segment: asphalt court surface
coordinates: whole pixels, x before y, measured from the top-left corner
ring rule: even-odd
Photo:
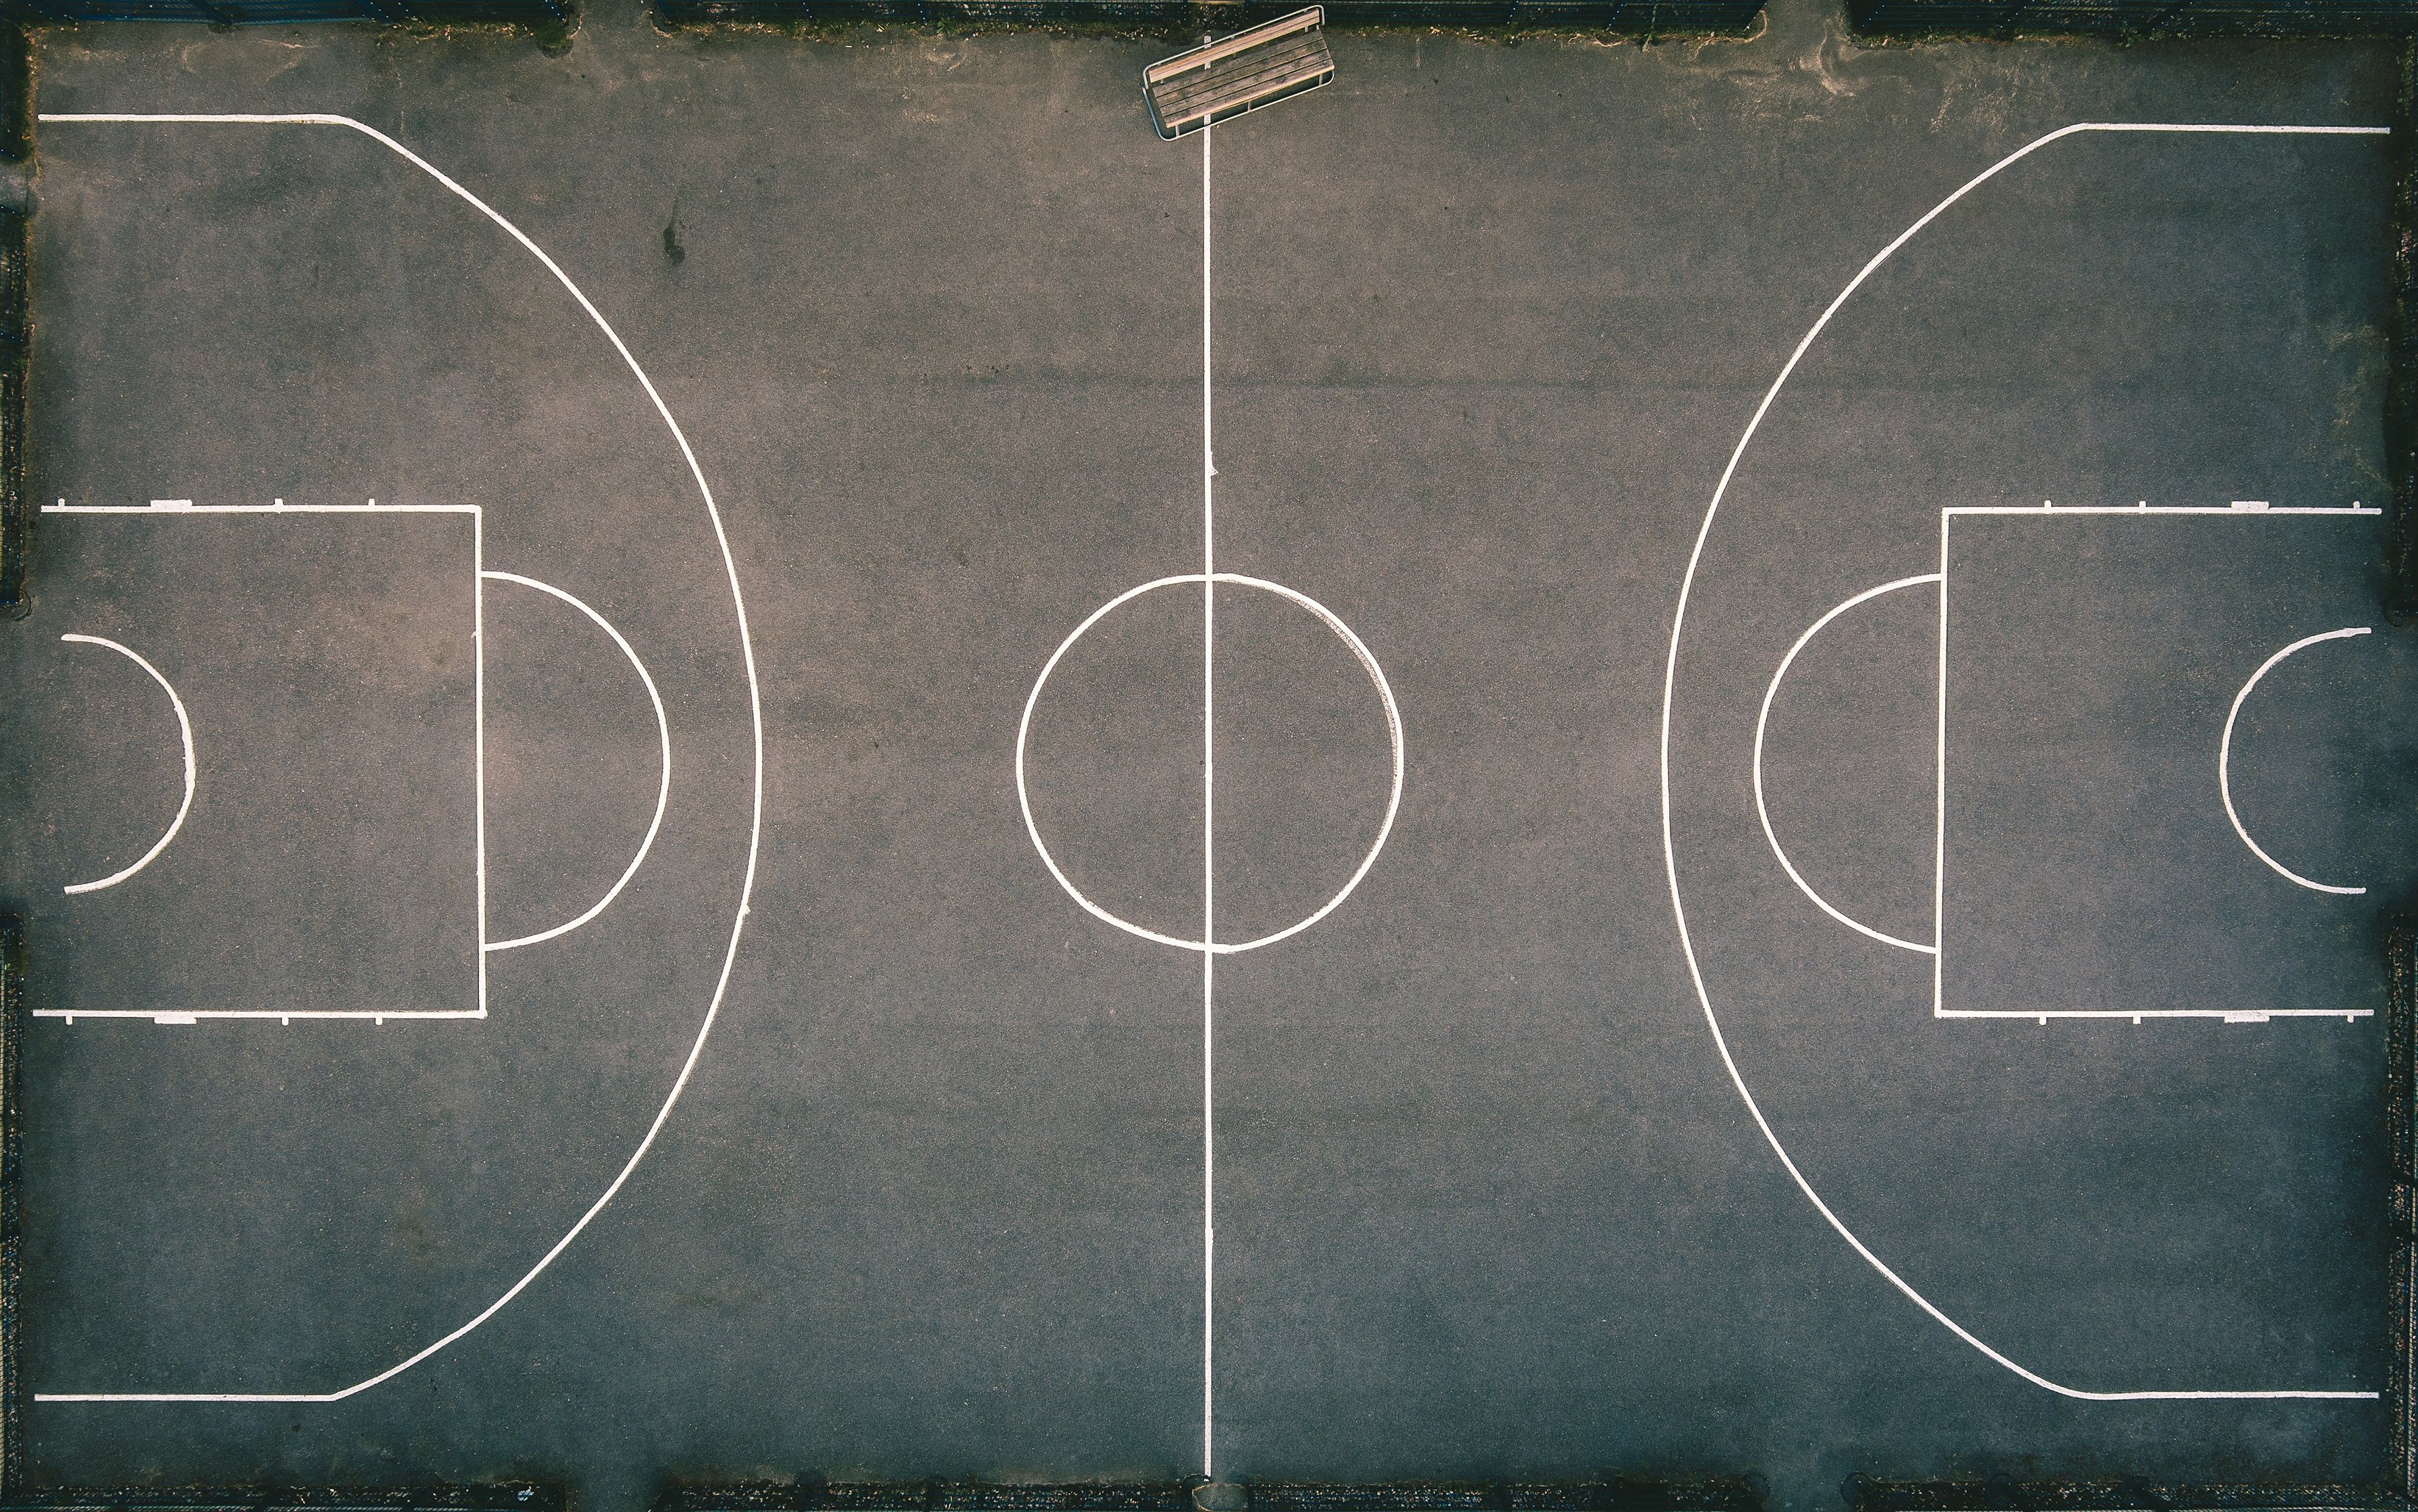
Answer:
[[[28,1035],[26,1382],[36,1393],[343,1396],[338,1401],[35,1402],[27,1430],[38,1482],[565,1477],[585,1505],[640,1505],[666,1475],[1183,1475],[1201,1458],[1201,959],[1086,915],[1034,854],[1015,781],[1018,725],[1040,669],[1089,614],[1141,583],[1201,572],[1201,146],[1152,137],[1136,82],[1164,41],[1037,35],[660,36],[635,8],[595,7],[565,58],[497,37],[91,28],[40,42],[44,111],[339,112],[391,133],[523,229],[595,301],[693,444],[730,549],[647,391],[559,282],[498,227],[375,140],[340,128],[45,123],[38,139],[32,492],[82,504],[477,504],[487,566],[559,587],[618,629],[663,695],[671,794],[645,863],[603,915],[546,943],[490,953],[484,1022],[36,1025]],[[1783,4],[1752,41],[1653,46],[1337,34],[1337,84],[1216,132],[1217,567],[1308,594],[1361,638],[1400,704],[1406,776],[1385,848],[1347,901],[1297,937],[1217,962],[1216,1453],[1221,1474],[1319,1479],[1762,1472],[1782,1506],[1827,1506],[1847,1471],[2365,1479],[2383,1464],[2386,1412],[2366,1400],[2081,1401],[2027,1379],[1917,1309],[1807,1199],[2003,1360],[2074,1391],[2380,1391],[2387,1368],[2379,1023],[1936,1021],[1932,958],[1845,928],[1788,878],[1756,815],[1755,727],[1777,667],[1811,624],[1864,589],[1939,570],[1942,507],[2378,502],[2389,146],[2380,137],[2079,134],[2008,166],[1892,254],[1837,312],[1723,472],[1790,352],[1866,261],[1977,173],[2074,121],[2382,125],[2394,60],[2364,45],[1854,47],[1824,8]],[[2109,540],[2088,562],[1974,532],[1992,646],[2100,699],[2106,721],[1955,662],[1949,752],[1999,774],[2155,769],[2175,814],[2145,838],[1955,787],[1951,959],[2015,963],[1994,992],[2136,981],[2144,932],[2193,931],[2154,985],[2374,1005],[2381,922],[2407,897],[2407,635],[2378,616],[2374,522],[2360,517],[2261,554]],[[604,895],[648,831],[661,772],[651,702],[613,640],[564,603],[491,580],[484,603],[488,939],[546,931]],[[1188,939],[1201,917],[1200,584],[1182,581],[1129,601],[1070,647],[1031,712],[1025,797],[1067,879],[1120,918]],[[1385,821],[1390,741],[1378,692],[1350,647],[1296,602],[1217,586],[1217,938],[1285,927],[1341,887]],[[1938,597],[1917,586],[1860,604],[1808,642],[1773,703],[1763,776],[1775,835],[1841,912],[1919,943],[1932,928]],[[11,646],[13,771],[95,738],[97,647],[64,679],[68,607],[103,592],[240,647],[189,588],[241,561],[93,561],[46,528]],[[130,750],[105,796],[40,778],[0,875],[21,904],[144,834],[176,794],[155,687],[124,665]],[[2268,673],[2236,726],[2235,800],[2278,861],[2369,892],[2319,896],[2258,863],[2223,820],[2212,741],[2242,681],[2293,638],[2356,623]],[[35,967],[130,947],[37,912]],[[296,624],[341,619],[346,578],[266,594]],[[402,893],[365,906],[397,940],[427,925]],[[357,858],[380,876],[440,843],[421,834]],[[398,712],[410,760],[457,757]],[[260,912],[315,917],[299,880]]]

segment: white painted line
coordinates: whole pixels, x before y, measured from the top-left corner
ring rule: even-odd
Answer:
[[[579,610],[607,634],[636,671],[650,697],[658,725],[660,748],[660,774],[658,801],[642,842],[620,877],[599,901],[575,918],[546,930],[508,940],[484,943],[486,953],[514,949],[549,940],[574,930],[598,916],[620,895],[643,863],[657,834],[666,810],[671,774],[671,751],[666,712],[654,680],[628,640],[594,608],[559,588],[521,574],[494,571],[482,571],[483,579],[510,582],[545,592]]]
[[[187,512],[194,514],[349,513],[373,512],[370,505],[288,505],[280,503],[268,505],[251,504],[230,505],[191,505]],[[144,506],[69,505],[62,499],[57,505],[42,507],[39,512],[73,514],[147,514],[154,512]],[[374,512],[380,514],[413,513],[458,513],[478,515],[482,506],[464,504],[378,505]]]
[[[1214,646],[1216,567],[1215,558],[1212,329],[1212,139],[1215,122],[1204,120],[1201,132],[1202,150],[1202,316],[1203,565],[1203,878],[1201,952],[1203,1005],[1202,1019],[1203,1179],[1202,1474],[1214,1480],[1215,1164],[1214,990],[1215,961],[1214,919],[1215,872],[1214,850]]]
[[[1122,918],[1094,902],[1072,883],[1041,839],[1030,804],[1025,771],[1030,724],[1039,697],[1060,660],[1088,631],[1118,607],[1147,593],[1165,588],[1202,581],[1202,573],[1184,573],[1158,578],[1126,590],[1093,612],[1053,650],[1029,695],[1018,731],[1015,775],[1018,800],[1030,838],[1054,878],[1072,899],[1095,917],[1139,938],[1186,950],[1204,950],[1218,955],[1243,954],[1288,939],[1322,920],[1349,897],[1372,867],[1388,836],[1400,806],[1405,768],[1405,751],[1399,708],[1375,657],[1350,627],[1324,604],[1282,584],[1222,571],[1214,575],[1218,583],[1257,588],[1289,600],[1319,617],[1354,652],[1381,697],[1391,741],[1391,786],[1385,813],[1371,846],[1350,878],[1316,910],[1285,928],[1243,942],[1205,941],[1163,934]]]
[[[2265,500],[2232,500],[2229,507],[2234,510],[2244,511],[2268,511],[2271,507],[2270,502]]]
[[[1948,647],[1950,618],[1948,585],[1950,513],[1943,510],[1940,522],[1935,791],[1935,839],[1933,974],[1935,1016],[1942,1005],[1944,987],[1944,939],[1945,801],[1949,674]]]
[[[176,837],[190,812],[196,789],[196,764],[191,722],[181,699],[167,679],[149,661],[124,645],[102,637],[72,634],[61,635],[62,642],[96,645],[111,649],[134,662],[167,693],[178,725],[183,760],[183,797],[171,824],[144,855],[127,867],[97,880],[67,885],[63,890],[68,894],[88,893],[117,885],[144,870]]]
[[[2268,1018],[2343,1018],[2347,1021],[2373,1016],[2373,1010],[2348,1010],[2337,1008],[2312,1009],[2267,1009],[2246,1010],[2202,1009],[2133,1010],[2129,1009],[2091,1010],[1944,1010],[1936,1012],[1934,1016],[1944,1019],[2035,1019],[2043,1024],[2052,1019],[2106,1019],[2128,1018],[2136,1023],[2145,1018],[2168,1019],[2218,1019],[2227,1021],[2263,1021]]]
[[[312,1403],[342,1400],[390,1380],[468,1336],[508,1305],[546,1270],[613,1199],[650,1151],[693,1075],[724,1002],[748,912],[758,863],[763,813],[764,739],[760,687],[742,592],[726,529],[695,451],[646,373],[604,315],[555,261],[506,218],[394,139],[351,117],[329,115],[42,115],[43,122],[163,123],[329,126],[360,132],[390,148],[497,225],[538,260],[574,298],[628,367],[673,437],[704,502],[731,591],[740,646],[748,683],[752,742],[751,817],[746,862],[724,959],[701,1024],[669,1092],[626,1164],[572,1228],[500,1296],[463,1324],[395,1365],[332,1393],[179,1393],[36,1394],[37,1401],[194,1401]]]
[[[1764,756],[1768,721],[1778,690],[1798,653],[1829,624],[1846,610],[1884,594],[1913,586],[1942,583],[1941,574],[1929,573],[1895,580],[1860,592],[1824,614],[1798,637],[1782,660],[1769,683],[1758,716],[1753,745],[1752,786],[1757,814],[1771,850],[1788,877],[1807,898],[1836,921],[1875,940],[1912,952],[1936,955],[1937,948],[1884,933],[1849,917],[1819,895],[1798,872],[1777,839],[1768,811],[1763,776]]]
[[[149,500],[149,508],[156,510],[191,510],[195,502],[190,498],[169,498]]]
[[[484,1017],[488,1009],[488,904],[485,805],[484,679],[485,649],[483,614],[485,576],[482,514],[473,514],[473,539],[474,740],[474,827],[476,860],[476,935],[479,945],[475,967],[480,1016]]]
[[[2228,506],[2149,506],[2145,503],[2131,507],[2106,506],[2058,506],[2052,510],[2000,506],[1944,506],[1943,513],[1953,515],[2012,515],[2037,518],[2045,512],[2062,515],[2194,515],[2223,516],[2247,512],[2258,512],[2273,515],[2381,515],[2381,509],[2355,504],[2348,507],[2265,507],[2254,512]]]
[[[2238,836],[2252,853],[2278,875],[2302,887],[2322,893],[2340,895],[2363,895],[2365,887],[2336,886],[2314,881],[2280,864],[2252,838],[2241,820],[2230,795],[2229,771],[2230,744],[2241,708],[2252,691],[2269,671],[2287,658],[2306,648],[2326,641],[2353,638],[2370,634],[2369,626],[2336,630],[2299,639],[2273,654],[2254,672],[2233,699],[2221,737],[2218,771],[2222,801],[2227,817]]]
[[[35,1010],[29,1016],[60,1018],[70,1024],[80,1018],[164,1021],[168,1019],[218,1020],[278,1020],[282,1023],[296,1019],[325,1020],[453,1020],[475,1021],[487,1016],[480,1010],[314,1010],[285,1008],[259,1010],[199,1010],[163,1015],[160,1009],[123,1009],[99,1010],[80,1008],[75,1010]]]
[[[1728,487],[1763,420],[1804,355],[1855,292],[1901,248],[1971,192],[2015,163],[2057,141],[2084,132],[2268,135],[2390,135],[2388,128],[2133,123],[2076,123],[2044,134],[1988,167],[1944,198],[1867,261],[1813,322],[1753,411],[1717,482],[1688,561],[1675,610],[1663,683],[1659,765],[1663,858],[1675,916],[1691,984],[1732,1085],[1791,1180],[1827,1223],[1891,1286],[1966,1344],[2032,1385],[2070,1398],[2091,1400],[2298,1398],[2341,1400],[2378,1400],[2373,1391],[2307,1390],[2089,1391],[2063,1385],[2022,1366],[1964,1328],[1882,1261],[1826,1203],[1793,1160],[1744,1080],[1714,1008],[1693,944],[1677,873],[1674,834],[1670,748],[1677,662],[1689,603],[1706,542]],[[1943,659],[1945,652],[1945,588],[1943,582]],[[1943,512],[1943,577],[1946,520]]]

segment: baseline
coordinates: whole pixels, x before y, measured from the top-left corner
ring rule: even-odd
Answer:
[[[1722,469],[1688,559],[1675,610],[1664,676],[1659,743],[1660,804],[1665,874],[1691,982],[1731,1083],[1789,1177],[1824,1220],[1879,1275],[1935,1321],[1996,1364],[2043,1390],[2083,1401],[2281,1398],[2379,1400],[2376,1391],[2327,1390],[2178,1390],[2091,1391],[2064,1385],[2019,1364],[1958,1323],[1880,1260],[1820,1197],[1788,1153],[1743,1078],[1713,1005],[1693,944],[1676,868],[1671,775],[1671,741],[1677,663],[1689,603],[1706,542],[1731,482],[1766,416],[1806,353],[1854,293],[1902,247],[1982,185],[2044,146],[2080,133],[2388,136],[2390,128],[2376,127],[2077,122],[2042,135],[1994,163],[1950,193],[1868,260],[1821,313],[1795,347],[1757,405]]]

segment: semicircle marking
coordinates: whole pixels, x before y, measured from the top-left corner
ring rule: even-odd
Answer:
[[[2322,642],[2368,635],[2372,630],[2364,626],[2340,629],[2299,639],[2273,654],[2254,672],[2233,699],[2221,736],[2218,770],[2221,798],[2227,817],[2237,835],[2255,856],[2278,875],[2303,888],[2335,895],[2363,895],[2366,890],[2364,886],[2339,886],[2314,881],[2284,866],[2254,840],[2241,820],[2230,793],[2229,770],[2230,745],[2239,713],[2253,690],[2273,668],[2300,650]]]
[[[183,766],[183,797],[175,817],[165,831],[140,858],[123,869],[99,879],[64,886],[67,894],[83,894],[113,887],[140,873],[175,840],[189,814],[196,792],[196,765],[191,726],[188,713],[175,687],[148,660],[124,645],[103,637],[69,633],[60,637],[63,642],[101,646],[129,658],[149,675],[167,694],[179,726]]]
[[[631,644],[600,612],[563,589],[531,577],[508,572],[482,570],[482,577],[528,587],[550,595],[578,610],[604,630],[623,653],[640,679],[651,702],[660,738],[660,778],[657,803],[642,842],[618,880],[593,906],[571,920],[548,929],[507,940],[483,942],[482,951],[493,953],[540,943],[572,932],[598,916],[614,902],[642,866],[659,832],[666,809],[671,777],[671,749],[666,710],[653,679]]]
[[[1815,620],[1797,640],[1780,663],[1768,687],[1757,720],[1753,747],[1752,787],[1758,817],[1774,856],[1799,891],[1828,915],[1868,938],[1906,951],[1936,955],[1936,946],[1902,939],[1866,925],[1829,903],[1802,878],[1777,838],[1767,808],[1763,773],[1767,726],[1773,703],[1783,680],[1798,654],[1826,626],[1847,610],[1887,593],[1913,586],[1941,583],[1943,574],[1934,573],[1899,579],[1872,588],[1846,600]]]

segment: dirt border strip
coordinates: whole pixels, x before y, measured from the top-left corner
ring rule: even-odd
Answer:
[[[2200,0],[2096,0],[2077,5],[2069,0],[1847,0],[1851,26],[1859,36],[1874,39],[2004,39],[2026,38],[2096,36],[2133,40],[2155,38],[2334,38],[2408,36],[2418,31],[2418,11],[2395,0],[2355,0],[2348,5],[2319,0],[2230,0],[2211,6]]]
[[[2375,1488],[2325,1485],[2212,1485],[2157,1482],[2133,1478],[2089,1481],[2015,1481],[2002,1476],[1970,1481],[1884,1482],[1858,1474],[1849,1476],[1841,1493],[1853,1512],[2400,1512],[2412,1504],[2404,1493]],[[2407,1398],[2395,1404],[2399,1413]]]
[[[0,915],[0,1498],[14,1494],[23,1478],[20,1360],[22,1254],[21,1148],[21,1038],[24,1014],[24,931],[20,915]]]
[[[808,1474],[791,1482],[745,1482],[724,1485],[672,1484],[655,1500],[653,1512],[1762,1512],[1769,1493],[1760,1475],[1659,1479],[1619,1476],[1575,1482],[1399,1482],[1351,1484],[1262,1482],[1204,1484],[1198,1480],[1045,1485],[1019,1485],[941,1479],[891,1482],[826,1481]]]
[[[2386,328],[2387,367],[2383,426],[2388,485],[2393,503],[2387,532],[2384,595],[2387,615],[2397,624],[2418,619],[2418,38],[2401,48],[2394,123],[2395,180],[2389,224],[2393,257]]]
[[[15,1492],[0,1499],[0,1506],[15,1512],[570,1512],[562,1489],[532,1482],[471,1487],[251,1489],[210,1488],[69,1489]]]
[[[28,292],[29,249],[27,219],[32,207],[22,172],[0,171],[0,611],[19,612],[26,600],[26,564],[36,514],[25,493],[26,381],[30,320]],[[31,158],[30,48],[24,30],[12,20],[0,18],[0,164],[23,165]]]
[[[666,28],[719,24],[831,28],[882,23],[960,32],[970,30],[1091,28],[1173,36],[1229,31],[1281,17],[1301,8],[1302,0],[651,0],[658,25]],[[1323,0],[1326,30],[1434,28],[1473,35],[1631,35],[1648,38],[1747,35],[1760,23],[1764,0]]]

